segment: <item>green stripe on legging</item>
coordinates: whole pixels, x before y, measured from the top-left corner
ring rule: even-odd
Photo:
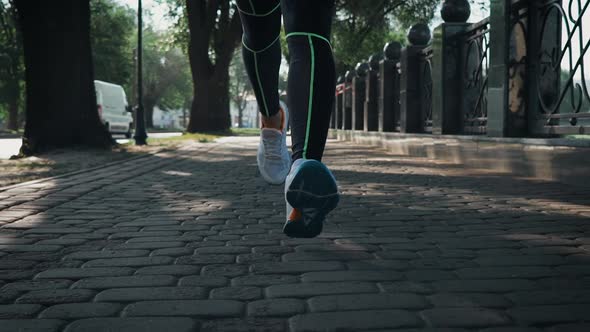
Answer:
[[[311,35],[308,35],[308,39],[310,47],[311,58],[310,81],[309,97],[308,106],[308,116],[307,123],[306,134],[303,152],[303,159],[307,159],[307,153],[309,140],[311,119],[312,113],[313,89],[314,85],[315,65],[315,54],[312,37]]]
[[[264,106],[265,107],[266,115],[268,118],[270,116],[263,89],[261,81],[258,70],[258,68],[257,53],[255,52],[253,53],[254,59],[255,69],[258,83],[260,91],[261,92]]]
[[[307,36],[310,47],[311,57],[310,82],[309,94],[308,107],[308,114],[306,132],[305,141],[303,151],[303,159],[307,159],[307,153],[309,141],[311,123],[312,109],[312,104],[314,91],[315,69],[315,49],[314,49],[312,37],[318,38],[328,43],[330,50],[332,47],[330,41],[326,38],[320,35],[312,33],[304,32],[291,32],[286,35],[286,39],[293,36]]]
[[[254,53],[259,53],[263,52],[268,49],[276,42],[280,39],[280,33],[269,45],[258,51],[251,48],[247,46],[243,38],[242,39],[242,45],[248,50]]]
[[[288,38],[292,36],[310,36],[318,38],[323,40],[328,43],[331,49],[332,47],[332,46],[330,42],[327,38],[322,36],[318,34],[311,33],[305,32],[291,32],[286,35],[286,38]]]
[[[259,73],[258,66],[257,54],[263,52],[269,48],[275,43],[279,40],[280,36],[280,33],[274,41],[264,48],[258,51],[254,50],[247,46],[242,37],[242,43],[244,48],[253,53],[254,59],[255,69],[257,80],[258,85],[262,96],[264,108],[265,108],[266,116],[269,117],[269,111],[264,93]]]
[[[253,6],[252,0],[249,0],[250,5],[253,13],[256,14],[254,4]]]
[[[280,6],[280,2],[272,9],[268,12],[263,14],[256,14],[254,10],[254,7],[251,0],[250,3],[250,4],[252,8],[253,12],[248,12],[243,10],[239,7],[236,5],[239,11],[246,15],[258,17],[263,17],[268,16],[278,9]]]

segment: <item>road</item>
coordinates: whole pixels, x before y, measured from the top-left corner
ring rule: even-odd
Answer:
[[[17,154],[22,142],[20,138],[7,138],[3,139],[0,139],[0,159],[7,159],[11,156]],[[154,138],[160,138],[173,137],[182,135],[182,132],[174,132],[170,133],[148,133],[149,137]],[[129,139],[125,139],[124,136],[114,135],[118,143],[124,144],[130,141]]]

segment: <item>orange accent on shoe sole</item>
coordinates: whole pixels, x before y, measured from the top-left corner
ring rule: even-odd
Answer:
[[[296,221],[301,219],[302,218],[302,214],[300,210],[294,208],[291,213],[289,217],[289,221]]]

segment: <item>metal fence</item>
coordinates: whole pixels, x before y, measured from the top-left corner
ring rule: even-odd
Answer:
[[[419,71],[420,75],[419,80],[420,84],[419,97],[422,102],[421,103],[420,112],[421,116],[422,132],[427,133],[432,133],[432,125],[433,127],[432,114],[433,107],[432,96],[433,81],[432,78],[432,70],[433,48],[430,46],[423,49],[419,56]]]
[[[502,136],[545,136],[587,133],[590,126],[589,57],[590,37],[584,34],[584,20],[590,20],[590,0],[502,0],[491,2],[491,16],[477,23],[466,23],[467,2],[444,1],[442,17],[446,21],[435,29],[434,40],[430,40],[431,33],[424,24],[414,25],[408,35],[409,45],[403,48],[399,43],[388,43],[384,49],[385,57],[378,63],[360,63],[341,80],[337,94],[340,96],[334,113],[338,120],[333,123],[332,128],[371,131]],[[346,104],[346,95],[352,100]],[[352,119],[347,126],[346,118]]]
[[[584,120],[590,119],[590,97],[587,78],[589,68],[586,68],[584,59],[590,58],[587,54],[590,47],[590,39],[584,35],[583,27],[584,19],[590,22],[590,1],[572,0],[564,2],[555,0],[536,1],[530,10],[531,31],[533,38],[530,44],[531,50],[531,65],[538,64],[533,76],[530,81],[531,93],[536,97],[531,116],[534,120],[532,128],[533,133],[546,134],[569,134],[586,133],[589,128],[589,122]]]
[[[489,17],[480,22],[469,26],[463,34],[459,35],[459,42],[463,48],[462,63],[463,68],[461,71],[464,75],[461,80],[462,82],[463,101],[462,106],[463,134],[485,134],[487,127],[487,118],[488,106],[487,101],[488,85],[490,41],[489,42],[490,22]]]

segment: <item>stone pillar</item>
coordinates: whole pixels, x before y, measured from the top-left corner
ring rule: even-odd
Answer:
[[[380,61],[379,68],[380,73],[379,88],[378,123],[378,130],[381,132],[394,132],[399,122],[400,98],[399,100],[400,78],[398,67],[401,55],[401,44],[398,42],[390,42],[384,46],[384,59]]]
[[[369,59],[369,70],[366,76],[366,96],[364,106],[364,131],[378,131],[378,97],[380,76],[379,75],[379,63],[382,57],[381,55],[372,55]]]
[[[336,94],[335,99],[335,107],[331,121],[331,127],[329,128],[338,129],[342,128],[343,104],[344,98],[344,76],[339,76],[337,80]]]
[[[526,81],[527,71],[525,60],[527,56],[527,42],[526,37],[529,32],[522,28],[528,26],[527,18],[522,18],[522,26],[513,22],[520,20],[515,17],[512,7],[514,0],[493,0],[490,5],[490,63],[488,83],[488,118],[487,135],[496,137],[519,136],[527,136],[527,121],[526,117],[527,101]]]
[[[352,103],[352,130],[363,130],[364,128],[363,122],[364,118],[364,109],[365,95],[366,85],[365,80],[369,67],[368,63],[358,63],[355,69],[356,71],[356,75],[352,81],[352,96],[353,94]]]
[[[353,69],[353,71],[347,71],[345,75],[345,86],[344,97],[343,110],[342,129],[347,130],[352,130],[352,104],[353,106],[352,83],[353,79],[356,74]]]
[[[422,52],[427,46],[431,38],[430,30],[426,24],[416,24],[410,30],[408,34],[409,45],[403,49],[401,57],[401,72],[400,95],[401,106],[400,111],[400,131],[403,133],[414,133],[421,132],[423,128],[422,119],[422,103],[420,90],[422,82],[420,81],[421,75],[421,56]]]
[[[467,21],[471,13],[468,0],[445,0],[442,7],[441,12],[444,22],[434,29],[433,51],[433,134],[460,134],[463,128],[462,109],[462,96],[465,73],[462,64],[463,43],[458,43],[460,35],[466,31],[469,26]]]

